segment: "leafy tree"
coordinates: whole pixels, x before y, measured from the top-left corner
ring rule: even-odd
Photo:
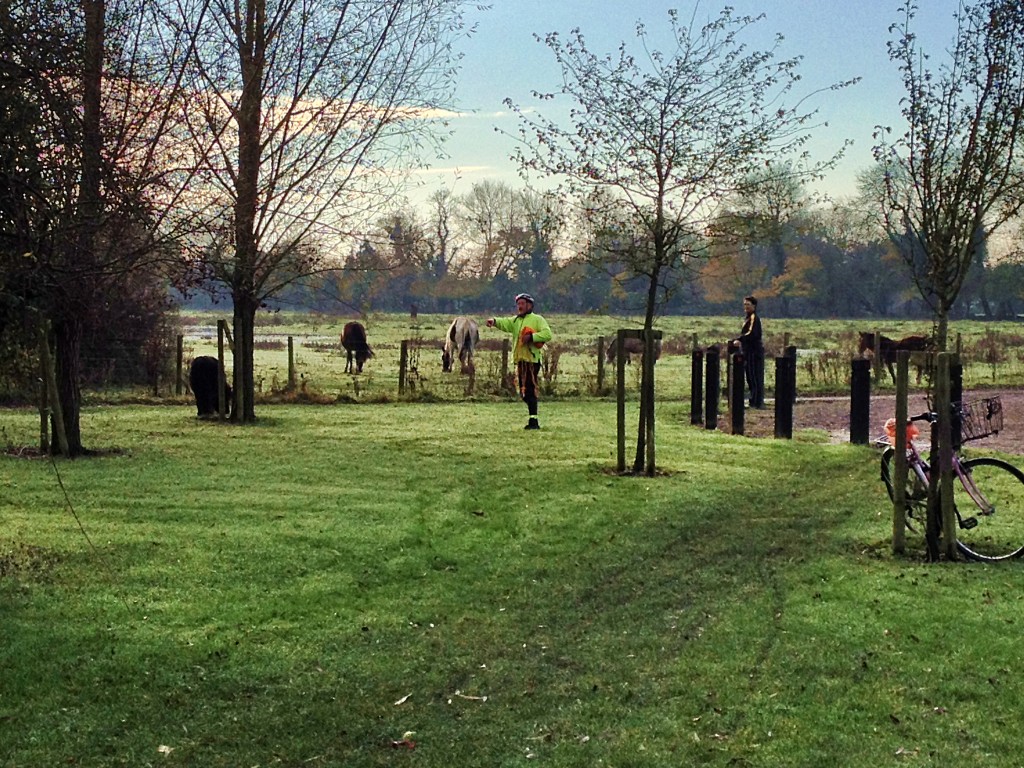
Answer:
[[[385,172],[399,156],[405,162],[417,155],[417,142],[432,135],[427,114],[446,100],[457,60],[449,43],[463,31],[460,0],[309,0],[301,4],[286,0],[177,0],[164,19],[165,26],[191,36],[186,82],[192,95],[184,114],[189,126],[190,159],[200,171],[190,212],[207,220],[207,246],[198,251],[210,275],[228,287],[233,301],[234,421],[254,421],[253,337],[256,313],[263,302],[294,280],[324,268],[325,254],[341,246],[358,217],[368,222],[388,204],[391,192]]]
[[[881,197],[886,227],[934,317],[937,343],[942,350],[948,345],[948,318],[979,250],[979,233],[993,233],[1024,208],[1024,170],[1020,158],[1024,121],[1024,17],[1019,0],[983,0],[959,5],[957,33],[945,61],[933,70],[913,30],[918,8],[913,0],[906,0],[889,46],[890,58],[898,65],[906,91],[902,112],[906,122],[906,132],[892,140],[889,129],[878,129],[875,156],[884,174],[884,190]]]
[[[763,262],[765,269],[753,271],[753,276],[761,272],[769,281],[762,283],[750,281],[744,292],[774,297],[776,301],[776,314],[789,315],[788,301],[790,297],[807,290],[807,284],[793,285],[792,280],[794,273],[806,271],[787,264],[789,253],[797,240],[810,227],[809,212],[815,201],[806,188],[806,177],[785,163],[776,167],[758,168],[746,177],[726,204],[726,212],[717,218],[715,232],[720,235],[731,229],[732,239],[738,240],[742,247],[749,249],[755,265]],[[782,288],[789,283],[790,291]]]
[[[554,32],[543,38],[561,70],[564,86],[556,93],[537,93],[538,101],[559,104],[563,96],[570,104],[567,124],[507,101],[520,117],[519,148],[515,155],[524,172],[560,177],[592,227],[605,241],[602,250],[645,279],[644,331],[651,334],[657,308],[687,274],[689,263],[707,253],[706,231],[719,206],[761,167],[778,174],[816,175],[826,164],[811,164],[806,156],[790,162],[804,148],[815,112],[784,104],[798,79],[799,59],[775,59],[781,36],[770,50],[752,51],[740,39],[761,17],[735,16],[729,7],[703,27],[681,21],[676,11],[668,12],[668,30],[675,48],[666,54],[654,49],[643,23],[636,24],[637,56],[624,43],[614,57],[592,54],[578,28],[566,40]],[[653,369],[646,365],[641,386],[641,423],[638,430],[636,472],[643,467],[647,434],[653,431]]]

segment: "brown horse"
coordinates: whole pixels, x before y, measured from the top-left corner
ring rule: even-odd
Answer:
[[[904,350],[912,352],[925,352],[933,350],[933,342],[931,337],[923,335],[912,335],[895,340],[883,335],[878,336],[878,348],[881,359],[885,364],[894,383],[896,378],[894,368],[898,352]],[[872,332],[859,332],[859,354],[863,357],[873,357],[876,347],[876,335]],[[917,364],[917,380],[920,384],[923,366]]]
[[[631,360],[631,355],[636,354],[642,355],[644,351],[644,344],[643,340],[637,338],[627,337],[624,341],[625,363],[629,364]],[[613,338],[607,347],[605,354],[605,359],[606,363],[611,364],[615,362],[617,354],[617,340]],[[662,352],[662,339],[655,339],[654,343],[655,361],[659,360]]]

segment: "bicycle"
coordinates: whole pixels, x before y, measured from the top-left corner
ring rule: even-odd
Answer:
[[[957,547],[965,557],[976,561],[995,562],[1024,556],[1024,472],[1008,462],[992,457],[962,458],[959,453],[962,443],[996,434],[1002,428],[1002,407],[998,396],[954,405],[954,425],[959,421],[959,437],[952,452],[952,467],[954,475],[954,510],[958,526]],[[929,411],[907,419],[907,468],[905,522],[907,531],[924,534],[927,518],[927,498],[931,467],[913,442],[919,431],[914,422],[936,423],[937,413]],[[881,477],[894,504],[893,460],[895,453],[895,420],[890,418],[886,425],[886,435],[878,439],[878,443],[887,446],[881,456]]]

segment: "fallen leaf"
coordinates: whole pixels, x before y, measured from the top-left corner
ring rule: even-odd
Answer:
[[[170,753],[174,751],[174,748],[169,746],[164,745],[160,745],[157,750],[160,753],[166,756],[170,756]]]
[[[393,702],[396,707],[403,704],[411,697],[412,693],[410,693]]]

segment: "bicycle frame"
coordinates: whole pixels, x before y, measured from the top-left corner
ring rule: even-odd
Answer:
[[[881,457],[881,471],[891,500],[905,499],[903,512],[905,526],[915,533],[925,533],[934,510],[929,510],[924,490],[933,505],[942,499],[942,506],[953,510],[954,521],[943,521],[942,526],[952,523],[956,546],[968,559],[986,562],[996,562],[1024,556],[1024,524],[1019,511],[1024,505],[1024,471],[998,457],[964,457],[960,455],[961,445],[968,440],[978,439],[999,431],[1002,425],[1002,410],[998,398],[987,398],[971,403],[953,405],[959,418],[959,439],[951,447],[949,457],[952,488],[935,490],[931,485],[935,479],[934,466],[919,450],[914,440],[919,433],[913,422],[937,423],[937,414],[929,411],[906,419],[905,456],[897,455],[894,444],[900,436],[895,418],[885,422],[885,435],[877,441],[887,446]],[[906,460],[906,478],[897,486],[895,475],[895,459]],[[928,458],[936,457],[933,449]],[[945,499],[947,492],[953,499]]]
[[[977,507],[982,515],[990,515],[996,510],[973,481],[972,474],[963,467],[958,451],[954,450],[952,454],[952,467],[954,474]],[[908,440],[907,447],[907,457],[908,471],[913,471],[921,483],[927,488],[930,483],[930,465],[921,455],[912,440]],[[964,520],[958,509],[954,508],[960,525],[964,525]]]

